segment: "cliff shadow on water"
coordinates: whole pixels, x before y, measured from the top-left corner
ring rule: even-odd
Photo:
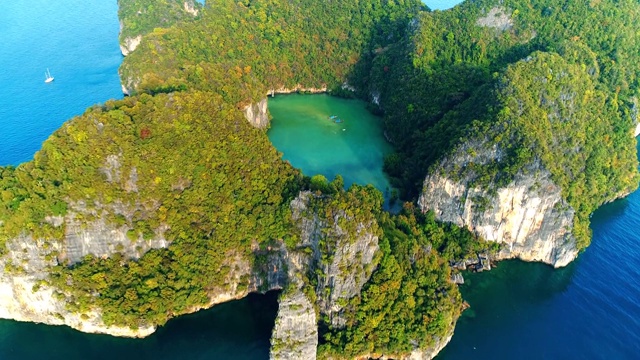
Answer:
[[[241,359],[246,360],[267,359],[269,355],[269,340],[278,308],[277,301],[280,291],[270,291],[264,295],[258,294],[251,294],[244,299],[217,305],[213,308],[173,319],[151,336],[142,339],[120,338],[104,335],[82,333],[65,326],[56,326],[0,320],[0,358],[8,360],[31,359],[73,360],[78,359],[136,359],[173,360],[187,357],[191,359]],[[37,346],[32,345],[37,338]]]

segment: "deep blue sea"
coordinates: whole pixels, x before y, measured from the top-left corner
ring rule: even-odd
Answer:
[[[36,0],[29,1],[0,1],[0,94],[0,165],[14,164],[31,159],[46,138],[65,121],[76,115],[82,114],[89,105],[103,102],[109,99],[122,97],[117,71],[122,59],[117,38],[119,29],[116,1],[91,1],[72,0],[58,1]],[[47,67],[55,79],[52,83],[44,84]]]
[[[547,266],[514,261],[502,262],[490,273],[468,274],[462,290],[464,297],[471,305],[459,322],[453,340],[441,355],[440,359],[640,359],[640,191],[625,199],[604,206],[592,216],[593,243],[576,261],[564,269],[554,270]],[[117,68],[122,60],[117,43],[118,26],[116,1],[57,1],[35,0],[29,1],[0,2],[0,164],[17,164],[30,159],[48,136],[64,122],[93,104],[121,97]],[[0,360],[9,359],[264,359],[268,358],[268,341],[276,310],[275,293],[217,306],[213,309],[173,320],[149,338],[139,340],[84,334],[67,328],[0,320]],[[48,67],[56,80],[50,84],[44,84],[44,73]],[[433,0],[425,2],[434,9],[452,5]]]

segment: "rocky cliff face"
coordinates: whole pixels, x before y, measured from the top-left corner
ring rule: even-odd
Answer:
[[[250,104],[243,109],[244,116],[249,121],[252,126],[262,129],[268,128],[269,124],[269,119],[267,107],[267,98],[265,98],[256,103]],[[294,88],[287,88],[283,87],[278,89],[270,89],[267,95],[275,96],[275,94],[288,94],[296,92],[313,93],[323,93],[327,91],[327,87],[315,88],[307,88],[297,84]]]
[[[363,224],[357,224],[355,233],[351,234],[338,224],[343,220],[350,221],[345,212],[338,212],[333,218],[327,219],[320,218],[317,214],[309,212],[309,203],[312,193],[304,192],[292,203],[293,219],[298,222],[301,233],[301,247],[312,249],[312,255],[310,267],[317,275],[317,286],[315,290],[318,297],[319,312],[326,315],[333,327],[340,328],[344,326],[344,321],[340,315],[343,309],[342,303],[351,298],[358,295],[376,267],[378,260],[375,255],[379,252],[378,237],[376,233],[377,224],[373,223]]]
[[[60,295],[48,282],[50,267],[60,264],[70,265],[79,261],[85,256],[90,254],[99,257],[106,257],[119,252],[130,258],[138,258],[150,249],[166,247],[169,243],[161,233],[149,241],[141,239],[131,240],[126,236],[127,228],[108,224],[102,219],[80,225],[74,211],[65,217],[47,218],[55,226],[65,225],[65,238],[61,241],[47,241],[23,235],[7,242],[7,253],[0,258],[0,267],[6,270],[0,274],[0,318],[34,322],[56,325],[67,325],[80,331],[92,333],[104,333],[117,336],[134,337],[144,337],[155,331],[154,327],[132,329],[125,327],[105,327],[99,312],[92,312],[84,315],[73,313],[67,310],[65,297]]]
[[[301,239],[300,250],[288,250],[281,242],[265,247],[253,246],[253,256],[262,260],[253,262],[241,252],[227,253],[225,266],[230,269],[224,282],[208,291],[210,302],[201,308],[207,308],[219,303],[241,298],[252,292],[287,288],[278,317],[278,325],[274,331],[274,344],[289,344],[279,349],[275,346],[271,355],[278,359],[315,357],[318,338],[316,308],[319,304],[332,319],[338,319],[340,311],[339,300],[357,295],[375,267],[373,259],[377,249],[377,237],[368,231],[372,226],[358,225],[358,237],[352,238],[335,223],[323,220],[307,206],[313,195],[305,192],[292,202],[295,218],[300,223]],[[7,270],[0,275],[0,318],[57,325],[67,325],[80,331],[130,337],[143,337],[155,332],[155,327],[133,329],[105,326],[98,310],[81,316],[67,310],[65,297],[48,282],[50,267],[60,264],[71,265],[86,256],[107,257],[119,252],[129,258],[138,258],[151,249],[167,247],[171,242],[164,237],[165,226],[155,230],[156,236],[149,240],[127,236],[128,226],[110,224],[103,216],[107,210],[128,217],[133,211],[122,204],[98,205],[90,209],[84,204],[73,204],[65,217],[50,217],[46,220],[56,227],[65,226],[65,237],[60,241],[45,241],[24,235],[7,242],[7,252],[0,260],[0,267]],[[318,304],[311,301],[303,291],[307,274],[318,265],[325,275],[317,286],[325,295],[318,300]],[[329,254],[322,253],[321,240],[333,244]],[[96,220],[87,222],[80,220],[84,216],[93,216]],[[322,262],[323,255],[333,261]],[[111,176],[118,175],[111,169]],[[191,312],[200,310],[194,307]]]
[[[255,104],[251,104],[246,107],[243,112],[246,118],[252,126],[262,129],[266,129],[269,125],[269,119],[267,109],[267,97]]]
[[[318,322],[315,305],[304,291],[306,274],[312,260],[310,255],[302,251],[287,251],[282,247],[283,258],[286,263],[288,285],[286,291],[279,297],[279,308],[271,338],[270,359],[279,360],[315,359],[318,345]],[[302,201],[303,194],[293,201],[292,207]]]
[[[120,48],[121,52],[123,56],[127,56],[132,52],[138,47],[142,40],[142,35],[137,35],[139,36],[125,38],[121,41]]]
[[[513,20],[511,16],[511,11],[508,10],[502,7],[493,7],[484,16],[477,19],[476,23],[478,26],[487,27],[493,28],[502,31],[510,30],[513,26]]]
[[[288,254],[287,263],[290,283],[288,289],[281,297],[279,310],[272,338],[271,359],[315,359],[318,341],[316,307],[320,315],[325,316],[334,327],[341,327],[345,325],[340,315],[343,309],[342,302],[359,294],[377,265],[378,239],[376,232],[377,224],[357,224],[355,237],[339,225],[341,219],[349,221],[345,213],[340,211],[333,219],[323,218],[313,211],[311,204],[314,195],[309,192],[302,192],[291,204],[293,219],[297,222],[301,235],[298,250]],[[315,276],[317,300],[315,304],[310,301],[304,289],[311,285],[305,281],[308,276]]]
[[[316,313],[313,305],[304,293],[297,288],[290,293],[285,294],[279,298],[279,309],[271,340],[270,359],[289,360],[298,360],[303,359],[308,360],[316,358],[317,347],[318,343],[318,333]]]
[[[307,93],[314,93],[314,94],[327,92],[327,87],[323,86],[318,88],[314,87],[306,87],[300,84],[298,84],[292,88],[283,87],[276,89],[270,89],[267,95],[275,96],[273,95],[278,94],[288,94],[296,92]]]
[[[419,205],[422,211],[433,210],[438,219],[464,226],[485,239],[503,244],[502,248],[498,255],[498,259],[517,258],[527,261],[541,261],[557,267],[565,266],[577,256],[576,241],[572,234],[574,211],[562,197],[560,188],[553,183],[550,172],[544,168],[538,159],[521,169],[507,186],[498,188],[493,184],[483,187],[473,186],[474,174],[469,172],[460,176],[451,176],[459,169],[470,162],[482,165],[486,164],[503,156],[503,152],[495,146],[487,148],[483,140],[479,139],[464,143],[451,155],[441,161],[438,168],[426,177],[423,190],[419,200]]]

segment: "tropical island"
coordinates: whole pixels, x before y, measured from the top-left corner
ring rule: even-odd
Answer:
[[[30,162],[0,169],[0,285],[0,317],[72,326],[82,331],[144,337],[172,318],[255,292],[280,289],[280,307],[271,342],[272,358],[431,358],[448,343],[464,304],[456,285],[460,269],[490,267],[490,260],[517,258],[564,267],[590,243],[589,216],[599,206],[634,191],[639,183],[634,135],[638,109],[638,19],[640,5],[633,0],[566,3],[558,0],[470,0],[447,12],[430,12],[419,0],[371,1],[215,1],[203,6],[192,1],[121,0],[122,85],[129,97],[92,107],[54,133]],[[382,211],[382,195],[375,187],[354,185],[345,190],[341,176],[331,179],[302,173],[284,162],[263,131],[269,126],[266,95],[300,91],[356,97],[370,102],[372,111],[383,115],[385,134],[397,151],[385,159],[385,169],[406,202],[398,215]]]

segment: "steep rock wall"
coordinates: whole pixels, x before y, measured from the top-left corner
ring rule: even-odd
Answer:
[[[342,302],[359,294],[371,275],[377,264],[378,242],[374,224],[357,224],[354,237],[338,225],[340,219],[348,219],[344,213],[338,213],[334,219],[324,219],[312,209],[313,194],[309,192],[302,192],[291,204],[292,216],[300,231],[300,240],[297,250],[290,252],[286,258],[290,282],[286,292],[281,296],[279,310],[271,341],[271,359],[285,360],[292,359],[315,360],[318,341],[317,318],[316,309],[329,320],[334,327],[344,326],[344,321],[340,315],[343,309]],[[317,283],[315,290],[316,302],[312,303],[303,289],[311,285],[304,281],[309,276],[314,276]]]
[[[120,49],[123,56],[127,56],[134,51],[138,47],[142,40],[142,35],[137,35],[139,36],[132,37],[128,37],[123,39],[120,44]]]
[[[313,87],[306,87],[300,84],[298,84],[291,88],[283,87],[276,89],[270,89],[267,95],[273,96],[276,94],[288,94],[296,92],[309,93],[324,93],[328,90],[326,86],[318,87],[319,88]]]
[[[286,289],[279,298],[279,308],[271,339],[270,360],[296,360],[300,359],[311,360],[316,359],[318,342],[318,322],[315,305],[304,291],[306,274],[312,260],[310,255],[302,251],[288,251],[282,246],[283,258],[286,262],[288,284]],[[300,195],[291,205],[303,201]]]
[[[269,124],[269,120],[267,103],[267,99],[266,97],[256,103],[251,103],[242,110],[246,119],[247,119],[252,126],[262,129],[268,128]],[[288,94],[296,92],[313,93],[322,93],[327,92],[327,87],[315,88],[314,87],[306,88],[299,84],[292,88],[283,87],[278,89],[270,89],[267,96],[271,95],[272,97],[276,94]]]
[[[275,360],[311,360],[316,359],[316,355],[318,342],[318,334],[316,314],[313,305],[304,293],[298,289],[295,290],[280,297],[278,314],[271,339],[270,359]]]
[[[267,109],[267,98],[264,98],[257,103],[248,105],[243,111],[246,118],[252,126],[260,129],[264,129],[268,128],[269,124],[269,119]]]
[[[322,314],[328,317],[332,326],[339,328],[344,326],[344,320],[341,316],[344,301],[349,299],[359,294],[377,266],[378,237],[373,229],[377,228],[377,224],[357,224],[355,234],[350,234],[338,224],[342,220],[351,221],[344,212],[340,212],[331,219],[322,219],[316,214],[310,213],[308,206],[313,194],[304,191],[292,204],[293,220],[298,221],[298,225],[301,230],[301,247],[313,249],[313,253],[310,268],[317,271],[317,286],[315,290],[318,297],[317,303]]]
[[[70,312],[66,307],[67,299],[48,283],[50,267],[60,264],[70,265],[79,261],[88,254],[100,257],[106,257],[118,252],[130,258],[138,258],[151,248],[160,248],[168,246],[169,242],[160,235],[148,241],[142,239],[132,241],[126,237],[127,228],[107,224],[102,218],[81,226],[74,213],[63,218],[53,218],[47,219],[56,226],[66,225],[65,238],[61,241],[47,241],[23,235],[8,241],[6,254],[0,258],[0,267],[6,270],[0,274],[0,318],[57,325],[66,325],[83,332],[108,334],[116,336],[135,337],[144,337],[155,331],[155,327],[145,327],[134,329],[123,327],[105,326],[99,312],[91,312],[83,315]]]
[[[572,234],[574,211],[562,197],[560,188],[553,183],[550,172],[537,160],[520,169],[508,185],[498,188],[493,184],[483,187],[473,186],[474,174],[470,172],[451,176],[470,162],[482,165],[503,156],[502,151],[496,147],[484,147],[484,140],[471,140],[458,148],[455,153],[441,161],[438,168],[426,177],[422,193],[419,199],[419,205],[423,213],[432,209],[439,220],[454,223],[468,228],[485,239],[503,244],[497,259],[517,258],[527,261],[541,261],[557,267],[565,266],[577,256],[578,252],[575,239]]]
[[[67,309],[65,296],[52,286],[48,280],[51,267],[59,264],[70,265],[82,260],[84,256],[109,257],[118,252],[136,260],[150,249],[167,247],[171,242],[164,237],[166,227],[156,228],[156,236],[148,240],[127,236],[128,226],[110,224],[104,217],[107,211],[124,215],[127,219],[134,211],[121,204],[99,205],[91,209],[81,203],[71,204],[69,213],[64,217],[50,217],[46,220],[54,226],[65,226],[65,237],[60,241],[47,241],[24,235],[8,241],[6,254],[0,258],[0,267],[8,270],[0,274],[0,318],[69,326],[80,331],[130,337],[144,337],[154,332],[156,327],[134,329],[104,326],[99,310],[83,314],[74,314]],[[310,342],[302,348],[317,348],[317,323],[315,309],[315,305],[301,291],[304,277],[322,255],[303,251],[289,251],[281,242],[266,247],[255,244],[252,249],[253,256],[263,261],[253,261],[244,252],[230,252],[221,266],[229,269],[224,282],[208,290],[209,302],[203,306],[187,311],[194,312],[224,302],[244,297],[251,292],[260,292],[285,288],[290,282],[295,291],[283,299],[284,306],[278,315],[291,320],[282,321],[281,333],[282,341],[296,333]],[[362,235],[355,241],[343,237],[339,244],[344,244],[344,249],[336,249],[334,259],[348,258],[353,261],[353,253],[366,262],[377,250],[377,238],[365,232],[367,226],[361,225]],[[370,275],[356,274],[333,274],[333,270],[329,270],[342,291],[323,300],[330,312],[339,310],[335,303],[339,299],[357,294]],[[307,240],[302,247],[314,245],[318,250],[319,233],[343,234],[339,228],[328,231],[322,227],[330,224],[319,220],[318,215],[308,212],[297,219],[308,226],[300,228],[302,238]],[[302,193],[292,203],[292,208],[308,203],[311,193]],[[90,215],[97,219],[89,222],[81,222],[79,214]],[[306,330],[302,333],[292,328],[301,326]],[[336,264],[327,264],[327,268],[336,268]]]

